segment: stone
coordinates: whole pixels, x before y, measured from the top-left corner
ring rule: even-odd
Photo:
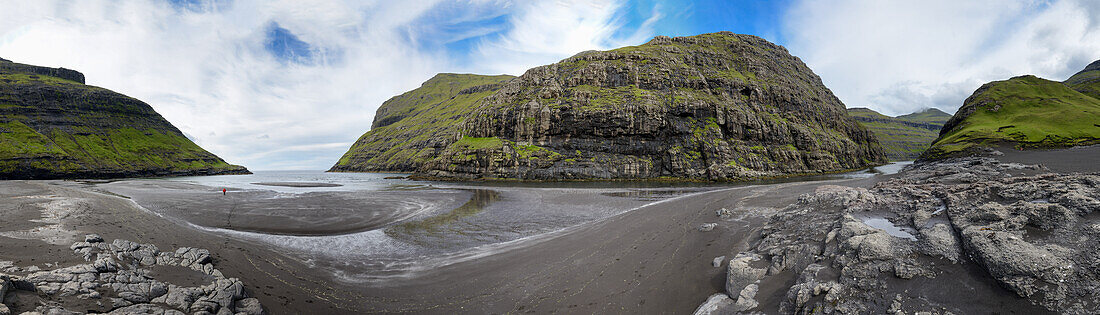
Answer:
[[[85,236],[85,242],[90,243],[97,243],[105,241],[102,237],[97,234],[89,234]]]
[[[694,311],[693,315],[708,315],[729,314],[734,312],[733,307],[735,301],[725,294],[717,293],[712,295]]]
[[[715,223],[707,223],[700,225],[698,228],[698,230],[704,232],[713,230],[719,224]]]
[[[246,315],[261,315],[265,313],[259,300],[255,298],[244,298],[234,302],[233,308],[238,314],[242,313]]]
[[[733,298],[737,298],[742,290],[747,286],[763,278],[767,271],[766,264],[761,256],[754,253],[740,253],[729,261],[727,270],[726,287],[726,292]]]
[[[726,256],[718,256],[720,257],[715,257],[712,261],[712,266],[716,268],[721,267],[724,260],[725,260]]]
[[[721,208],[721,209],[716,210],[716,215],[721,218],[723,218],[723,219],[732,217],[732,211],[725,208]]]

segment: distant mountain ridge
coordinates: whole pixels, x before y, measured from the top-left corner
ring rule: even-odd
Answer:
[[[645,44],[606,51],[586,51],[551,65],[535,67],[519,77],[493,82],[468,83],[464,80],[485,80],[484,76],[454,77],[447,92],[439,92],[439,75],[419,88],[383,103],[374,124],[330,170],[335,171],[386,170],[416,172],[420,178],[453,179],[581,180],[612,179],[737,180],[842,171],[883,163],[886,159],[874,135],[849,117],[843,105],[808,67],[781,47],[754,36],[724,32],[674,38],[659,36]],[[478,91],[467,97],[455,92],[459,86]]]
[[[867,108],[848,108],[849,114],[861,124],[873,132],[883,146],[887,158],[894,161],[912,160],[917,158],[936,138],[944,123],[952,116],[935,108],[929,108],[909,114],[893,117],[884,115]]]
[[[232,174],[249,173],[244,167],[229,164],[196,145],[146,103],[109,90],[84,84],[84,75],[74,70],[44,67],[16,63],[0,58],[0,179],[102,178],[189,175]]]
[[[921,157],[931,159],[980,153],[984,147],[1006,144],[1021,148],[1053,148],[1095,144],[1100,143],[1100,90],[1100,61],[1095,61],[1062,83],[1027,75],[1014,77],[1007,80],[990,82],[977,89],[950,120],[946,122],[937,139]]]

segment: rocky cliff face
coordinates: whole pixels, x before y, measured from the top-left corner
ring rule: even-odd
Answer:
[[[862,125],[873,132],[884,148],[887,158],[894,161],[915,160],[937,137],[939,131],[951,115],[936,109],[928,109],[901,116],[893,117],[887,116],[866,108],[850,108],[848,113]]]
[[[939,158],[972,154],[982,152],[983,148],[999,144],[1010,144],[1019,148],[1060,147],[1095,144],[1100,142],[1100,100],[1096,92],[1100,82],[1100,61],[1091,64],[1085,69],[1064,82],[1052,81],[1029,75],[1016,77],[1006,80],[987,83],[974,92],[952,118],[946,122],[938,137],[929,150],[922,154],[922,158]]]
[[[91,178],[246,173],[246,168],[230,164],[197,146],[147,104],[138,100],[102,88],[84,85],[84,75],[72,70],[41,67],[14,63],[6,60],[0,60],[0,179]]]
[[[424,83],[421,87],[392,98],[383,103],[377,112],[369,132],[365,133],[329,171],[381,171],[414,172],[420,169],[425,162],[435,157],[454,141],[462,124],[480,101],[500,88],[506,82],[515,77],[506,75],[490,76],[467,74],[444,74],[437,75]]]
[[[780,46],[754,36],[725,32],[686,37],[658,37],[645,44],[608,51],[587,51],[552,65],[538,67],[507,83],[492,95],[485,98],[463,123],[450,144],[418,170],[425,176],[438,178],[556,180],[561,179],[632,179],[665,178],[713,180],[733,180],[848,170],[885,162],[883,150],[873,135],[847,115],[845,107],[807,66]]]

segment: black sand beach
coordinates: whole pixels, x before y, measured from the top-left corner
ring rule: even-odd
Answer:
[[[97,233],[108,239],[123,238],[169,248],[192,246],[210,249],[215,265],[226,274],[240,279],[272,314],[301,313],[515,313],[519,312],[618,313],[690,313],[711,294],[723,291],[725,269],[711,265],[716,257],[730,255],[745,247],[759,233],[756,226],[775,210],[795,202],[799,196],[823,185],[867,187],[892,175],[881,175],[871,178],[785,183],[738,187],[695,193],[656,202],[634,210],[551,233],[488,246],[474,256],[454,255],[430,257],[430,268],[384,280],[352,281],[335,277],[327,270],[264,242],[227,236],[152,213],[117,191],[108,194],[102,187],[70,181],[0,181],[0,233],[0,258],[21,265],[79,263],[66,244],[84,233]],[[246,211],[236,214],[234,229],[301,235],[347,233],[393,222],[395,218],[380,216],[348,221],[299,221],[291,215],[260,220],[261,214]],[[188,205],[196,199],[180,196],[146,194],[160,201],[195,211],[184,216],[200,225],[219,227],[219,219],[202,220],[224,210],[204,203]],[[42,228],[51,224],[31,221],[42,216],[41,205],[52,200],[70,200],[56,228]],[[279,200],[279,206],[289,208],[336,202],[343,197],[320,193]],[[1043,165],[1073,170],[1076,164],[1059,163],[1072,159],[1050,158]],[[1051,155],[1096,156],[1096,147]],[[714,211],[724,208],[734,211],[730,218],[719,218]],[[700,225],[718,223],[711,231],[700,231]],[[762,287],[761,297],[778,294]],[[467,201],[457,197],[452,205],[459,207]],[[1010,151],[1002,159],[1019,158]],[[20,232],[37,229],[41,232]]]

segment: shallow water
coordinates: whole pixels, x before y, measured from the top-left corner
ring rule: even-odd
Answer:
[[[551,233],[613,216],[650,204],[689,194],[737,186],[875,176],[889,171],[878,170],[841,174],[737,183],[615,182],[427,182],[393,178],[402,174],[364,173],[326,173],[319,171],[259,171],[255,174],[132,180],[93,184],[98,189],[131,198],[147,210],[196,228],[231,237],[265,244],[292,254],[347,281],[374,281],[407,276],[418,271],[464,260],[473,259],[540,240]],[[269,183],[293,183],[273,186]]]

